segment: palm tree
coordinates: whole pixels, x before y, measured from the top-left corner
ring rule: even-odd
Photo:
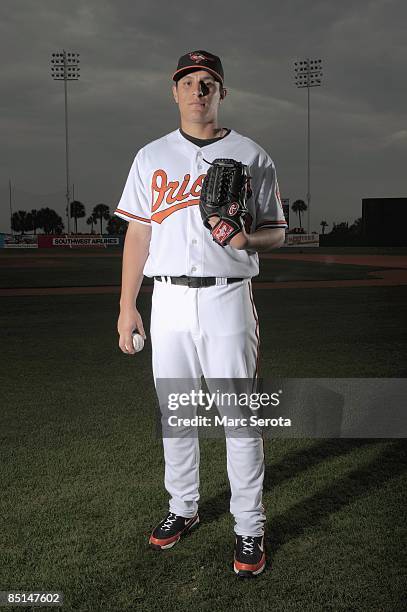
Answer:
[[[35,236],[36,234],[36,230],[39,226],[38,225],[38,212],[36,209],[32,209],[30,212],[32,221],[32,229]]]
[[[324,220],[322,220],[320,224],[322,227],[322,235],[324,235],[325,229],[328,225],[328,223]]]
[[[93,233],[93,227],[96,221],[96,220],[93,214],[89,216],[86,221],[87,225],[91,225],[91,233]]]
[[[100,203],[100,204],[96,205],[93,210],[93,214],[95,218],[100,220],[100,234],[102,234],[102,221],[103,219],[107,221],[110,219],[110,210],[108,206],[104,204]]]
[[[306,211],[307,209],[307,204],[302,200],[297,200],[292,204],[291,208],[293,212],[298,214],[300,228],[302,228],[301,221],[301,213]]]
[[[337,224],[333,222],[333,227],[331,231],[331,234],[342,235],[348,235],[349,233],[349,229],[348,222],[341,222]]]
[[[77,219],[85,216],[85,206],[79,201],[75,200],[71,202],[70,207],[70,216],[75,219],[75,232],[77,235]]]
[[[11,219],[11,226],[13,231],[20,232],[22,236],[26,230],[27,231],[32,230],[32,218],[30,214],[23,210],[19,210],[21,211],[14,212]]]
[[[64,226],[62,219],[53,209],[47,207],[39,210],[37,217],[38,227],[44,230],[44,234],[61,234],[63,230]]]

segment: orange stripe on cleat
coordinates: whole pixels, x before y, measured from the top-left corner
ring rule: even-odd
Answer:
[[[181,535],[191,527],[195,523],[199,522],[198,516],[196,515],[192,517],[182,530],[173,536],[168,538],[155,538],[152,534],[149,539],[149,543],[152,544],[164,547],[171,543],[176,542],[180,539]]]
[[[240,571],[240,570],[245,571],[252,571],[252,572],[256,571],[262,567],[265,563],[265,553],[263,553],[263,555],[260,561],[256,564],[247,564],[239,562],[235,560],[235,568]]]
[[[164,546],[173,542],[177,541],[180,537],[180,533],[176,534],[176,535],[169,538],[163,539],[156,538],[151,535],[149,540],[151,544],[155,544],[160,546]]]

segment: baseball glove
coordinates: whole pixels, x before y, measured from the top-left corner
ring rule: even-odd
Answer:
[[[216,158],[213,162],[205,162],[211,165],[202,183],[199,207],[204,226],[209,229],[213,239],[216,243],[223,247],[227,245],[233,237],[244,229],[249,234],[252,217],[248,211],[246,203],[252,194],[250,187],[250,177],[246,165],[233,159]],[[209,219],[216,216],[220,218],[213,228],[209,223]]]

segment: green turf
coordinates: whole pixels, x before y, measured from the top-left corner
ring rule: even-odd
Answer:
[[[121,266],[121,251],[117,249],[99,251],[90,249],[62,250],[44,249],[36,250],[0,249],[0,288],[27,287],[92,286],[120,284]],[[386,269],[375,266],[364,266],[293,260],[275,260],[271,258],[261,258],[261,274],[254,280],[272,282],[307,280],[336,280],[380,278],[380,271]],[[406,254],[407,249],[383,249],[370,249],[371,254],[401,255]],[[278,249],[278,253],[296,253],[300,252],[325,254],[326,249]],[[337,249],[328,252],[342,254],[367,254],[366,250],[344,249]],[[151,285],[151,280],[146,278],[144,282]]]
[[[0,248],[0,287],[43,287],[116,285],[120,283],[121,267],[121,260],[118,254],[94,253],[90,256],[74,256],[67,251],[54,255],[53,249],[47,249],[47,257],[39,257],[34,253],[24,253],[18,252],[17,259],[10,256],[9,250],[5,255]],[[17,263],[21,262],[21,266],[7,264],[13,258]],[[27,257],[30,265],[24,265],[24,261]],[[16,256],[16,251],[11,254]]]
[[[407,286],[390,287],[346,287],[327,289],[306,289],[278,290],[256,289],[255,300],[260,320],[262,375],[279,375],[287,377],[405,377],[407,373],[407,331],[405,314],[407,310]]]
[[[96,611],[146,610],[181,611],[197,610],[404,611],[406,546],[404,514],[406,482],[406,444],[400,440],[266,440],[266,475],[264,501],[267,513],[267,546],[271,562],[263,576],[251,582],[237,582],[232,570],[233,534],[223,440],[201,440],[201,526],[178,546],[163,555],[147,549],[148,532],[167,510],[167,496],[163,486],[162,445],[155,432],[155,398],[152,381],[150,343],[136,357],[123,356],[117,344],[118,295],[3,297],[1,313],[2,357],[1,463],[2,467],[0,589],[61,589],[65,594],[65,610]],[[405,376],[405,318],[407,287],[372,287],[339,289],[255,291],[255,299],[262,328],[262,376],[318,377]],[[148,331],[150,294],[140,295],[140,308]]]

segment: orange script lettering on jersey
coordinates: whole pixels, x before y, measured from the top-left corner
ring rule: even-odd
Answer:
[[[184,178],[181,184],[178,180],[168,181],[167,173],[162,169],[157,169],[152,176],[151,188],[152,194],[151,220],[160,223],[170,215],[180,209],[199,204],[199,196],[205,174],[200,175],[192,184],[188,190],[188,188],[191,178],[190,174],[185,174]],[[161,210],[159,210],[163,202],[165,202]],[[192,199],[187,199],[191,196],[195,197]]]

